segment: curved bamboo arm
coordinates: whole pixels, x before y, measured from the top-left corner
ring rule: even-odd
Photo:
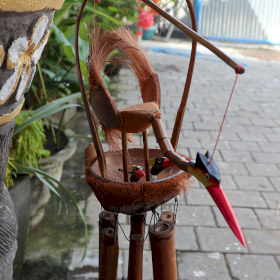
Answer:
[[[105,157],[104,154],[101,142],[99,136],[97,127],[93,116],[92,116],[87,98],[83,81],[81,72],[80,61],[78,44],[78,40],[79,28],[81,19],[84,9],[85,6],[88,0],[84,0],[78,14],[75,29],[75,40],[74,38],[75,46],[75,56],[77,72],[80,88],[84,104],[86,113],[90,128],[94,145],[96,150],[100,170],[103,177],[107,178],[106,165]]]
[[[192,47],[189,65],[186,81],[182,98],[180,106],[177,112],[177,114],[171,139],[171,143],[175,151],[176,151],[180,133],[184,116],[190,89],[193,72],[195,63],[196,52],[197,46],[197,42],[194,38],[192,41]],[[191,0],[186,0],[190,12],[192,23],[192,28],[196,33],[197,29],[197,24],[195,16],[195,13]]]
[[[239,65],[230,58],[224,53],[212,44],[209,41],[202,37],[191,29],[170,15],[159,7],[153,2],[149,0],[141,0],[145,3],[166,19],[173,24],[178,28],[191,37],[196,40],[214,53],[219,57],[226,63],[234,69],[237,74],[242,74],[245,72],[245,68],[241,65]]]

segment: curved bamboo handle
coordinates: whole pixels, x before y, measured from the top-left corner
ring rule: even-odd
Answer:
[[[104,154],[101,142],[99,136],[96,124],[93,116],[92,116],[87,98],[83,81],[81,71],[79,54],[78,41],[79,28],[81,19],[84,9],[85,6],[88,0],[84,0],[79,11],[75,28],[75,36],[74,40],[75,44],[75,58],[77,71],[77,75],[83,100],[91,132],[93,141],[97,155],[100,170],[103,177],[107,178],[106,163]]]
[[[234,69],[237,74],[242,74],[245,72],[245,68],[241,65],[239,65],[224,53],[212,44],[209,41],[202,37],[184,24],[173,17],[163,10],[153,2],[150,0],[141,0],[145,3],[166,19],[173,24],[178,28],[191,37],[196,40],[214,53],[219,57],[226,63]]]

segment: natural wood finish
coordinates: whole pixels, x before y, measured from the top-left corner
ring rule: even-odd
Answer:
[[[166,221],[161,221],[163,222],[158,222],[155,226],[151,226],[149,233],[151,245],[152,256],[153,268],[153,272],[154,280],[178,280],[177,273],[176,253],[175,246],[175,228],[172,222]]]
[[[99,280],[117,280],[118,257],[119,255],[118,234],[113,228],[108,227],[102,230],[102,249],[101,256]]]
[[[129,180],[128,181],[129,176],[128,169],[128,151],[127,140],[127,136],[126,132],[122,132],[122,144],[123,160],[123,168],[124,178],[124,182],[128,182]]]
[[[174,224],[175,226],[176,222],[176,217],[174,213],[170,211],[165,211],[161,213],[160,218],[161,221],[168,221]]]
[[[146,217],[146,213],[140,213],[142,214],[137,214],[131,215],[130,222],[131,220],[131,226],[130,235],[137,234],[141,234],[144,238],[145,230],[145,226],[144,222]]]
[[[149,0],[141,0],[145,3],[166,19],[173,24],[178,28],[191,37],[196,40],[214,53],[230,66],[231,66],[235,71],[238,65],[236,62],[235,62],[220,50],[209,42],[209,41],[204,38],[173,17],[159,7],[153,2]],[[244,66],[243,68],[239,70],[238,74],[243,74],[245,71]]]
[[[150,181],[150,177],[149,162],[149,156],[148,141],[147,130],[143,132],[143,137],[144,151],[145,167],[145,169],[146,181]]]
[[[117,233],[118,231],[118,225],[117,225],[114,212],[108,211],[102,211],[99,215],[99,275],[101,275],[101,269],[102,265],[101,264],[102,255],[103,247],[102,249],[103,244],[102,239],[102,231],[106,228],[112,228],[116,230]]]
[[[104,178],[107,178],[106,165],[105,157],[104,154],[101,142],[99,136],[97,127],[94,118],[91,113],[90,110],[89,105],[86,94],[81,72],[80,61],[79,53],[78,40],[79,29],[80,23],[84,8],[88,0],[84,0],[78,14],[77,18],[77,22],[75,28],[75,56],[77,71],[77,75],[79,82],[81,92],[85,108],[86,113],[90,128],[93,141],[98,158],[99,167],[101,173]]]
[[[128,275],[127,280],[142,280],[143,266],[143,255],[144,239],[142,235],[140,234],[134,234],[130,236],[129,259],[128,266]]]
[[[106,91],[102,86],[102,84],[100,84],[95,87],[91,91],[89,96],[89,100],[94,111],[96,115],[99,120],[105,127],[110,128],[115,128],[121,125],[118,115],[119,113],[116,107],[116,106],[109,97],[109,96],[106,92]]]
[[[197,42],[194,38],[192,41],[192,47],[189,65],[186,81],[182,98],[180,106],[177,112],[177,114],[171,139],[171,143],[175,151],[176,151],[180,134],[181,129],[184,117],[186,107],[190,89],[193,72],[195,61],[197,45]],[[186,0],[189,9],[192,22],[192,28],[196,33],[197,31],[197,24],[195,16],[195,13],[191,0]]]

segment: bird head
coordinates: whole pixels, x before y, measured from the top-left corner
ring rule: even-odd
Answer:
[[[154,158],[150,159],[150,162],[152,166],[151,173],[153,175],[157,175],[163,170],[175,164],[169,159],[165,157],[157,157],[159,158]]]
[[[140,178],[145,176],[145,174],[142,167],[140,166],[133,165],[131,174],[133,175],[131,176],[135,176],[135,177],[140,179]]]
[[[189,161],[188,164],[188,172],[192,174],[199,181],[206,187],[212,186],[215,185],[220,185],[221,178],[219,169],[213,158],[212,159],[210,163],[211,155],[209,151],[207,151],[204,155],[199,152],[197,152],[197,154],[196,161]]]

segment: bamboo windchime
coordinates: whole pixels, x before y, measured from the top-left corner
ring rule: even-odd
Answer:
[[[154,71],[146,53],[137,43],[132,34],[128,29],[120,27],[112,30],[103,30],[99,27],[94,26],[91,35],[92,39],[90,43],[88,68],[89,72],[89,98],[86,94],[81,72],[78,43],[78,37],[80,22],[87,0],[84,0],[79,12],[75,32],[75,52],[78,78],[93,141],[85,151],[86,180],[104,209],[99,216],[99,280],[117,280],[117,272],[119,248],[118,243],[118,213],[130,215],[131,227],[130,236],[128,280],[142,280],[143,252],[145,237],[146,213],[151,210],[155,214],[156,208],[185,191],[191,184],[189,179],[193,175],[204,185],[216,203],[234,233],[242,244],[246,246],[240,226],[220,184],[220,172],[209,151],[204,155],[198,152],[195,161],[177,153],[176,150],[190,88],[195,60],[197,41],[212,51],[234,69],[236,74],[244,73],[244,67],[237,64],[209,42],[196,33],[196,22],[195,15],[191,0],[186,0],[190,12],[192,23],[192,30],[168,14],[150,0],[141,0],[166,19],[193,38],[191,56],[184,90],[181,103],[178,112],[170,142],[167,136],[161,118],[160,105],[161,101],[159,80],[157,75]],[[154,280],[177,280],[177,271],[175,242],[176,214],[166,210],[160,214],[159,218],[150,225],[148,233],[151,244]],[[118,50],[120,55],[114,62],[118,64],[126,64],[135,75],[138,81],[143,103],[118,110],[116,105],[109,91],[104,82],[101,72],[108,56],[114,50]],[[161,149],[151,149],[148,145],[147,130],[151,126]],[[102,147],[97,128],[96,117],[104,133],[111,150],[105,153]],[[128,144],[133,140],[132,133],[142,133],[143,141],[143,147],[137,148],[129,148]],[[90,110],[90,104],[93,109],[94,115]]]

